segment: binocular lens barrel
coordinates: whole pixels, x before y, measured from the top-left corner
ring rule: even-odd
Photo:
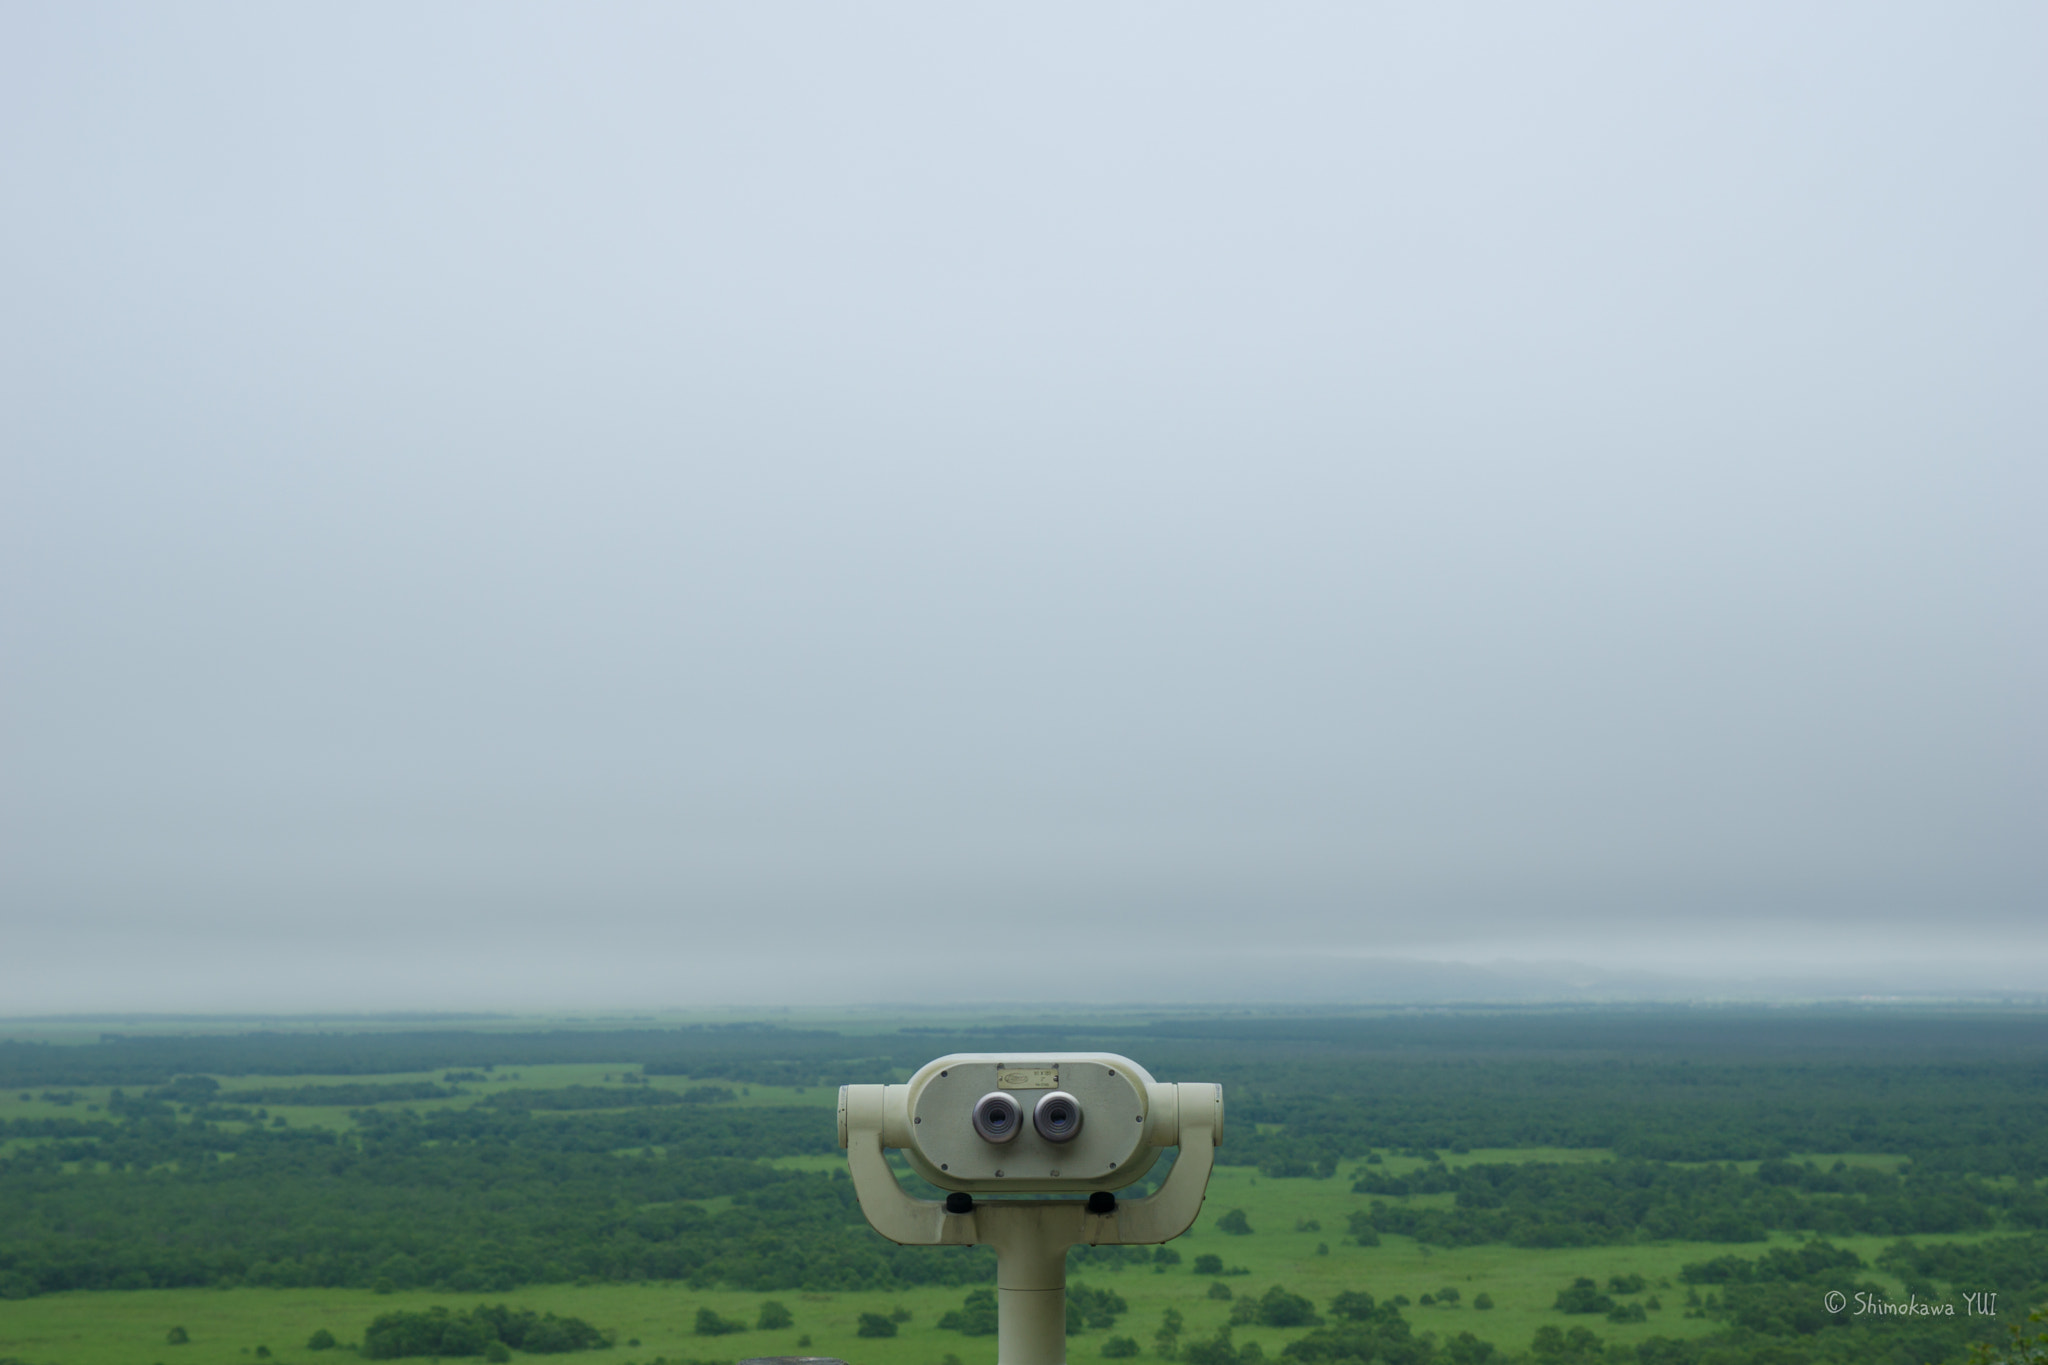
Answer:
[[[1051,1143],[1065,1143],[1076,1137],[1082,1128],[1083,1112],[1079,1101],[1070,1093],[1058,1089],[1045,1094],[1037,1103],[1033,1113],[1033,1124],[1040,1137]]]
[[[972,1124],[977,1134],[984,1140],[994,1145],[1012,1141],[1022,1129],[1022,1112],[1015,1099],[1007,1092],[995,1091],[985,1095],[976,1103],[972,1112]]]

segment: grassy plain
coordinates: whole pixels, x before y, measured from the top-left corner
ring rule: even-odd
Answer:
[[[0,1304],[0,1358],[30,1365],[227,1365],[254,1361],[260,1345],[283,1365],[335,1365],[337,1355],[306,1350],[307,1337],[323,1326],[348,1343],[379,1313],[441,1304],[457,1310],[485,1300],[583,1318],[618,1335],[614,1362],[713,1360],[800,1353],[838,1356],[861,1365],[937,1365],[950,1353],[966,1365],[993,1363],[995,1339],[940,1330],[936,1323],[964,1294],[956,1288],[829,1294],[699,1291],[680,1284],[559,1284],[479,1297],[429,1291],[377,1294],[362,1290],[195,1289],[53,1294]],[[1075,1278],[1117,1290],[1131,1308],[1111,1332],[1090,1331],[1069,1344],[1075,1362],[1095,1360],[1110,1334],[1135,1336],[1153,1361],[1152,1337],[1169,1307],[1184,1314],[1186,1339],[1205,1336],[1227,1321],[1231,1303],[1206,1297],[1213,1278],[1192,1273],[1194,1257],[1209,1252],[1250,1273],[1224,1276],[1234,1295],[1258,1295],[1276,1283],[1323,1304],[1340,1291],[1362,1288],[1385,1300],[1403,1294],[1414,1327],[1447,1335],[1467,1331],[1508,1351],[1523,1351],[1540,1325],[1587,1325],[1609,1340],[1632,1344],[1652,1336],[1693,1337],[1715,1331],[1717,1323],[1684,1316],[1681,1264],[1730,1253],[1754,1257],[1760,1246],[1678,1242],[1562,1249],[1429,1247],[1395,1235],[1367,1248],[1346,1242],[1346,1215],[1371,1201],[1350,1191],[1349,1170],[1335,1180],[1273,1179],[1247,1167],[1218,1167],[1196,1228],[1174,1244],[1184,1263],[1165,1269],[1081,1270]],[[1662,1304],[1643,1324],[1616,1324],[1599,1317],[1567,1317],[1550,1307],[1558,1290],[1582,1274],[1602,1282],[1617,1274],[1641,1274]],[[751,1323],[766,1298],[785,1302],[797,1316],[793,1329],[704,1338],[691,1330],[700,1307]],[[1551,1149],[1499,1149],[1447,1156],[1447,1162],[1599,1159],[1600,1153]],[[606,1068],[524,1067],[518,1085],[601,1084]],[[894,1339],[856,1336],[860,1313],[911,1313]],[[1256,1340],[1270,1359],[1302,1331],[1239,1326],[1238,1342]],[[272,1105],[292,1122],[347,1126],[346,1111]],[[819,1093],[755,1086],[748,1099],[763,1103],[825,1103]],[[1214,1227],[1219,1216],[1241,1207],[1254,1231],[1249,1236],[1226,1236]],[[815,1171],[838,1168],[841,1156],[795,1156],[775,1164]],[[1888,1238],[1835,1238],[1872,1261]],[[1418,1306],[1447,1286],[1460,1291],[1456,1307]],[[1397,1175],[1421,1163],[1390,1155],[1383,1168]],[[173,1326],[186,1328],[189,1345],[166,1344]],[[1857,1275],[1902,1290],[1890,1277],[1873,1270]],[[1482,1291],[1497,1305],[1488,1312],[1471,1306]],[[348,1081],[437,1079],[399,1075]]]
[[[1213,1278],[1192,1273],[1194,1257],[1210,1253],[1246,1273],[1222,1277],[1236,1299],[1257,1296],[1276,1284],[1308,1297],[1322,1309],[1337,1292],[1363,1288],[1383,1300],[1406,1298],[1405,1314],[1416,1330],[1448,1335],[1468,1331],[1515,1356],[1525,1351],[1538,1327],[1587,1327],[1608,1341],[1632,1345],[1653,1336],[1697,1338],[1725,1331],[1725,1322],[1685,1316],[1686,1287],[1678,1278],[1683,1264],[1728,1255],[1756,1257],[1764,1245],[1673,1241],[1560,1249],[1535,1249],[1495,1244],[1461,1248],[1430,1247],[1403,1236],[1384,1235],[1379,1245],[1359,1247],[1347,1239],[1347,1214],[1371,1207],[1375,1197],[1352,1193],[1352,1182],[1361,1168],[1400,1176],[1423,1163],[1390,1150],[1409,1143],[1440,1148],[1463,1139],[1558,1141],[1616,1142],[1616,1148],[1531,1146],[1441,1151],[1451,1168],[1490,1162],[1584,1163],[1613,1159],[1617,1150],[1642,1153],[1645,1134],[1660,1141],[1674,1134],[1685,1142],[1665,1142],[1661,1150],[1703,1154],[1756,1151],[1727,1138],[1750,1130],[1788,1134],[1778,1148],[1853,1143],[1865,1116],[1876,1126],[1865,1139],[1876,1151],[1804,1153],[1825,1171],[1838,1159],[1851,1166],[1893,1172],[1906,1161],[1903,1150],[1914,1150],[1916,1161],[1947,1152],[1936,1129],[1981,1134],[1984,1154],[1964,1153],[1974,1170],[1980,1156],[2024,1158],[2042,1127],[2035,1115],[2003,1102],[2007,1090],[2019,1095],[2048,1078],[2027,1048],[2008,1040],[2013,1070],[1992,1090],[1980,1079],[1958,1079],[1930,1066],[1912,1074],[1912,1092],[1886,1090],[1892,1075],[1831,1064],[1793,1075],[1781,1067],[1703,1067],[1715,1089],[1711,1096],[1652,1057],[1615,1082],[1584,1083],[1595,1072],[1544,1059],[1543,1085],[1571,1087],[1566,1102],[1534,1083],[1516,1090],[1514,1077],[1502,1077],[1495,1054],[1511,1042],[1567,1059],[1593,1055],[1625,1035],[1631,1046],[1648,1030],[1644,1048],[1691,1049],[1710,1060],[1724,1046],[1738,1061],[1755,1053],[1774,1056],[1787,1045],[1785,1020],[1671,1021],[1659,1016],[1608,1022],[1577,1019],[1394,1021],[1399,1027],[1357,1029],[1357,1037],[1312,1019],[1269,1037],[1249,1026],[1238,1035],[1203,1021],[1184,1036],[1140,1040],[1172,1062],[1206,1076],[1209,1062],[1234,1068],[1247,1115],[1258,1111],[1258,1086],[1269,1088],[1262,1117],[1304,1118],[1301,1128],[1238,1121],[1226,1134],[1225,1157],[1268,1161],[1267,1169],[1308,1169],[1322,1150],[1305,1141],[1298,1152],[1282,1145],[1312,1128],[1318,1110],[1287,1089],[1331,1082],[1345,1103],[1361,1093],[1355,1078],[1371,1074],[1390,1121],[1378,1124],[1372,1141],[1380,1145],[1382,1161],[1368,1166],[1350,1156],[1333,1179],[1275,1178],[1247,1165],[1219,1167],[1195,1231],[1175,1244],[1184,1261],[1175,1267],[1082,1268],[1074,1278],[1118,1291],[1130,1309],[1112,1330],[1094,1330],[1073,1339],[1069,1352],[1076,1365],[1096,1361],[1111,1334],[1136,1338],[1143,1350],[1134,1365],[1156,1365],[1152,1337],[1169,1307],[1185,1317],[1184,1341],[1206,1337],[1226,1321],[1232,1303],[1207,1297]],[[304,1343],[317,1328],[353,1342],[379,1313],[440,1305],[459,1310],[485,1301],[580,1317],[616,1334],[618,1348],[599,1357],[616,1365],[734,1359],[799,1352],[839,1356],[860,1365],[938,1365],[952,1355],[964,1365],[989,1365],[995,1357],[993,1337],[969,1338],[937,1328],[940,1316],[961,1303],[961,1287],[825,1293],[700,1290],[672,1281],[537,1284],[496,1294],[401,1290],[380,1295],[368,1289],[205,1288],[43,1293],[26,1299],[0,1299],[0,1365],[258,1365],[260,1347],[278,1362],[338,1365],[353,1355],[309,1351]],[[458,1086],[462,1093],[445,1098],[386,1102],[376,1108],[427,1113],[470,1108],[508,1090],[543,1091],[579,1087],[618,1087],[618,1110],[631,1111],[648,1088],[674,1092],[709,1084],[732,1091],[736,1106],[798,1109],[782,1127],[798,1134],[777,1149],[786,1152],[806,1145],[812,1113],[828,1144],[836,1093],[832,1085],[775,1085],[663,1075],[642,1078],[640,1061],[506,1062],[506,1055],[561,1056],[570,1051],[542,1039],[478,1057],[478,1065],[376,1074],[300,1074],[259,1064],[278,1060],[223,1048],[218,1056],[243,1059],[252,1074],[220,1074],[215,1106],[263,1111],[252,1126],[347,1132],[360,1112],[345,1102],[319,1103],[322,1087],[421,1084]],[[1491,1079],[1510,1109],[1518,1102],[1535,1108],[1541,1120],[1518,1125],[1482,1122],[1446,1100],[1457,1095],[1410,1063],[1462,1048],[1491,1067],[1474,1080]],[[110,1086],[37,1085],[0,1090],[0,1120],[109,1120]],[[1566,1316],[1551,1307],[1557,1293],[1579,1275],[1604,1283],[1614,1275],[1641,1275],[1648,1286],[1634,1301],[1660,1300],[1645,1323],[1611,1323],[1602,1316]],[[708,1043],[699,1051],[727,1065],[726,1075],[827,1076],[842,1074],[844,1058],[869,1059],[868,1045],[806,1053],[804,1039],[776,1042],[762,1057],[797,1056],[803,1066],[739,1068],[749,1057],[744,1033],[722,1054]],[[765,1299],[781,1300],[796,1314],[796,1325],[787,1331],[741,1333],[713,1338],[695,1336],[691,1328],[700,1307],[750,1323]],[[462,1026],[483,1032],[552,1026],[582,1031],[681,1022],[676,1016],[615,1018],[464,1020]],[[592,1183],[590,1199],[555,1191],[562,1214],[592,1212],[599,1223],[640,1193],[629,1180]],[[122,1213],[111,1198],[105,1208],[73,1209],[49,1225],[60,1237],[83,1243],[96,1226],[121,1227]],[[132,1076],[150,1057],[133,1049],[122,1069],[34,1067],[38,1059],[24,1056],[22,1075]],[[872,1054],[890,1067],[925,1055],[926,1032],[922,1020],[914,1038],[889,1040]],[[1237,1341],[1257,1341],[1274,1365],[1283,1347],[1305,1331],[1240,1326]],[[895,1338],[861,1338],[854,1332],[861,1313],[909,1313]],[[369,1065],[409,1064],[435,1055],[433,1044],[414,1042],[367,1053]],[[100,1028],[66,1024],[27,1030],[18,1035],[87,1046]],[[816,1153],[775,1157],[774,1166],[822,1173],[840,1168],[844,1156]],[[1853,1059],[1880,1050],[1889,1069],[1898,1039],[1869,1043],[1858,1020],[1840,1030],[1863,1050],[1844,1053]],[[1800,1024],[1803,1053],[1826,1058],[1832,1018]],[[883,1033],[902,1019],[858,1016],[831,1020],[844,1034]],[[1834,1237],[1872,1263],[1891,1237]],[[29,1136],[37,1126],[31,1123],[4,1141],[8,1150],[73,1140],[58,1136]],[[1226,1236],[1216,1226],[1218,1217],[1242,1208],[1254,1231],[1248,1236]],[[246,1147],[280,1162],[308,1144],[250,1142]],[[1442,1207],[1454,1200],[1447,1194],[1416,1194],[1387,1202],[1412,1208]],[[1888,1274],[1867,1268],[1845,1279],[1876,1282],[1898,1297],[1905,1287]],[[336,1020],[264,1023],[276,1032],[333,1030]],[[1957,1114],[1969,1126],[1901,1120],[1917,1113]],[[153,1024],[109,1020],[102,1026],[138,1036],[152,1030]],[[1420,1304],[1424,1294],[1437,1295],[1448,1286],[1459,1291],[1455,1306]],[[667,1041],[644,1045],[651,1064],[671,1064]],[[1990,1234],[1915,1236],[1918,1243],[1969,1241]],[[259,1222],[268,1205],[245,1202],[236,1216]],[[190,1019],[162,1025],[168,1034],[198,1033]],[[1932,1056],[1947,1035],[1935,1027],[1932,1040],[1914,1044]],[[172,1346],[165,1335],[173,1326],[185,1328],[191,1342]],[[692,1201],[712,1211],[733,1201],[726,1195]],[[1613,1116],[1605,1126],[1575,1121],[1585,1112]],[[402,1032],[428,1021],[393,1018],[387,1027]],[[259,1097],[282,1093],[315,1102],[281,1104]],[[1935,1026],[1916,1017],[1899,1024],[1923,1032]],[[570,1131],[575,1126],[550,1120],[535,1130]],[[251,1020],[222,1024],[223,1034],[247,1030]],[[241,1135],[243,1124],[221,1120],[219,1131]],[[1745,1028],[1764,1039],[1743,1053]],[[1795,1246],[1802,1238],[1780,1232],[1771,1242]],[[785,1013],[774,1021],[821,1026],[823,1019],[793,1020]],[[1417,1113],[1441,1113],[1442,1123],[1410,1120]],[[1482,1292],[1496,1305],[1483,1312],[1472,1305]],[[1753,1172],[1757,1161],[1715,1162]],[[178,1072],[215,1069],[180,1060]],[[468,1050],[443,1047],[440,1055],[468,1057]],[[687,1124],[640,1130],[687,1132]],[[149,1087],[140,1083],[127,1087],[131,1100]],[[207,1055],[196,1047],[179,1051],[182,1058]],[[2001,1225],[2037,1227],[2001,1215]],[[374,1029],[370,1021],[350,1021],[350,1029]],[[115,1187],[147,1197],[140,1184]],[[636,1126],[606,1120],[624,1135]],[[481,1062],[494,1054],[500,1065],[486,1070]],[[665,1107],[672,1118],[696,1112]],[[15,1031],[0,1020],[0,1040]],[[1713,1140],[1689,1141],[1705,1128]],[[455,1218],[438,1226],[468,1228]],[[1986,1037],[2006,1037],[1988,1024]],[[332,1046],[312,1055],[337,1056]],[[1275,1159],[1304,1157],[1280,1167]],[[575,1055],[615,1056],[600,1050]],[[133,1182],[139,1169],[120,1177]]]

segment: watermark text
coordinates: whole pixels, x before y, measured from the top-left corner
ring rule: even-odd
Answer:
[[[1823,1306],[1830,1315],[1846,1314],[1856,1317],[1925,1317],[1996,1316],[1997,1292],[1966,1292],[1961,1295],[1962,1310],[1959,1315],[1956,1302],[1925,1300],[1912,1293],[1902,1302],[1859,1290],[1851,1297],[1838,1290],[1829,1290],[1823,1297]]]

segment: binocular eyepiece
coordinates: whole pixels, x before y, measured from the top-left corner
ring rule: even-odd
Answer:
[[[1071,1141],[1082,1130],[1083,1110],[1078,1098],[1065,1091],[1053,1090],[1043,1095],[1035,1104],[1032,1115],[1032,1126],[1041,1138],[1050,1143],[1061,1144]],[[1015,1139],[1023,1127],[1021,1106],[1010,1093],[998,1090],[984,1095],[973,1107],[971,1119],[975,1133],[989,1144],[1005,1144]]]
[[[1033,1125],[1039,1136],[1047,1142],[1062,1144],[1070,1141],[1081,1132],[1083,1112],[1080,1102],[1073,1095],[1061,1090],[1054,1090],[1043,1095],[1033,1109]]]
[[[994,1144],[1006,1143],[1015,1139],[1022,1127],[1022,1116],[1020,1107],[1012,1096],[1001,1090],[984,1095],[975,1105],[971,1117],[974,1130],[984,1141]]]

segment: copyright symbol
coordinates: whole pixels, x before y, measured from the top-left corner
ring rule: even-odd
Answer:
[[[1846,1297],[1839,1291],[1828,1291],[1824,1297],[1824,1306],[1830,1314],[1837,1314],[1842,1312],[1846,1305]]]

